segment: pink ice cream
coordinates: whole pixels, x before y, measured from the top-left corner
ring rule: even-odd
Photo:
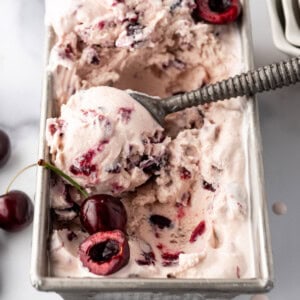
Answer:
[[[196,21],[192,17],[195,6],[195,0],[168,0],[160,1],[118,0],[94,1],[72,0],[62,2],[49,0],[47,4],[47,19],[55,34],[55,42],[52,49],[49,67],[54,77],[54,91],[60,117],[48,120],[48,140],[54,163],[91,190],[115,194],[111,184],[116,181],[125,189],[119,191],[128,216],[127,231],[130,249],[130,261],[125,267],[110,276],[117,277],[149,277],[162,278],[171,277],[194,278],[252,278],[255,274],[255,268],[250,219],[250,206],[247,169],[247,101],[242,98],[187,109],[167,117],[164,133],[165,139],[151,144],[151,137],[162,134],[162,128],[149,119],[142,121],[133,113],[131,123],[123,124],[118,107],[133,107],[132,99],[121,91],[105,87],[101,88],[95,86],[110,86],[121,89],[131,89],[162,97],[197,88],[207,83],[226,78],[243,70],[239,32],[236,24],[215,26]],[[51,199],[55,214],[53,221],[54,227],[49,251],[51,272],[55,276],[92,277],[96,276],[83,266],[76,250],[78,246],[88,235],[82,231],[76,210],[83,200],[73,189],[56,179],[51,190]],[[91,177],[73,173],[69,170],[73,165],[77,168],[81,156],[97,146],[104,137],[104,123],[98,123],[98,114],[104,114],[98,107],[98,97],[90,96],[104,90],[108,92],[106,106],[114,109],[104,116],[116,125],[116,131],[109,135],[113,143],[103,146],[104,151],[96,154],[92,163],[98,162],[97,172]],[[146,154],[149,158],[149,153],[156,153],[151,157],[164,157],[163,163],[158,165],[154,173],[148,174],[141,169],[139,159]],[[131,157],[129,146],[132,142],[136,144],[138,163],[133,171],[127,172],[126,158]],[[117,160],[123,171],[115,175],[104,171]],[[61,139],[58,131],[51,135],[50,126],[60,127],[64,135]],[[140,142],[146,131],[150,141],[146,146]],[[113,94],[120,95],[120,104],[115,106]],[[81,108],[97,112],[84,115]],[[68,226],[61,227],[61,220],[67,220]],[[127,125],[130,135],[123,131]],[[87,127],[79,130],[86,121]]]
[[[119,1],[111,0],[96,1],[72,0],[63,1],[55,0],[48,0],[46,19],[48,24],[54,28],[56,42],[51,53],[49,69],[53,71],[56,97],[60,104],[65,102],[76,89],[102,85],[108,85],[123,89],[131,89],[162,97],[175,93],[195,89],[207,83],[226,77],[230,72],[235,73],[240,70],[240,65],[236,59],[236,53],[241,49],[236,38],[237,31],[235,26],[214,26],[202,23],[195,23],[192,14],[195,7],[195,0],[138,1],[134,0]]]
[[[119,194],[125,191],[130,191],[146,182],[153,173],[150,169],[164,164],[166,146],[169,139],[165,139],[162,128],[140,104],[130,97],[127,92],[108,87],[97,87],[86,90],[82,90],[73,95],[66,104],[61,107],[61,113],[60,118],[48,119],[47,126],[47,139],[54,164],[60,169],[77,181],[81,186],[91,189],[94,193]]]

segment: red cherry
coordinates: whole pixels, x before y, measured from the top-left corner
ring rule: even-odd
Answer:
[[[124,206],[120,199],[107,195],[93,195],[85,200],[81,207],[80,212],[80,216],[81,222],[84,228],[91,234],[101,231],[106,231],[118,229],[125,232],[127,220],[127,214]]]
[[[215,24],[223,24],[235,21],[241,13],[241,5],[239,0],[196,0],[197,6],[197,11],[200,18],[210,23]]]
[[[4,131],[0,130],[0,167],[4,165],[8,160],[10,156],[11,150],[11,145],[10,140],[8,136]]]
[[[24,192],[16,190],[13,190],[6,194],[0,196],[0,228],[11,232],[20,231],[31,223],[33,218],[33,210],[34,210],[32,202],[28,196]]]
[[[99,232],[92,235],[82,242],[79,248],[79,256],[84,266],[88,268],[90,272],[91,272],[97,275],[108,275],[116,272],[126,265],[128,263],[130,255],[129,245],[126,237],[123,232],[117,230],[112,231]]]

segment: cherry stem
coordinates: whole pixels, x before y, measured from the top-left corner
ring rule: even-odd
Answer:
[[[33,164],[32,164],[24,168],[17,173],[11,181],[8,186],[6,190],[6,194],[8,194],[10,189],[12,185],[19,176],[20,175],[25,171],[32,167],[37,166],[37,163]]]
[[[81,187],[78,183],[69,176],[59,169],[50,163],[43,161],[45,160],[40,159],[38,162],[38,165],[43,167],[47,169],[52,171],[65,179],[74,187],[85,197],[83,198],[87,198],[89,195],[85,189]]]

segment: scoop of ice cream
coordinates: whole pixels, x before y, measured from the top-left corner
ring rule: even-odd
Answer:
[[[164,137],[163,129],[151,116],[146,109],[133,99],[127,92],[108,87],[97,87],[75,93],[61,109],[61,117],[48,119],[47,124],[47,140],[52,156],[52,160],[55,165],[76,180],[82,186],[91,188],[95,192],[113,194],[119,194],[125,191],[133,190],[138,186],[146,182],[151,175],[159,170],[165,159],[165,150],[169,139]]]

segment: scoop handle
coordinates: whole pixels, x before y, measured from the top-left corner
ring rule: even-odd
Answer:
[[[272,64],[256,69],[257,70],[247,72],[216,83],[205,86],[197,90],[190,92],[173,96],[162,101],[162,104],[166,114],[182,110],[182,109],[203,104],[240,96],[249,96],[266,91],[273,90],[294,84],[300,81],[300,57],[295,57],[285,61]]]

